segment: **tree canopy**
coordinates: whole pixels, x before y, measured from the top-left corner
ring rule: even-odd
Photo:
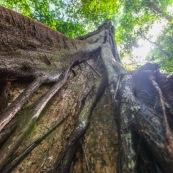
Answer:
[[[130,63],[125,62],[125,66],[127,64],[128,68],[133,68],[141,64],[138,64],[139,60],[132,56],[132,52],[135,47],[141,47],[138,43],[140,39],[148,41],[153,49],[147,58],[147,61],[155,62],[159,63],[162,69],[166,71],[173,71],[172,50],[172,30],[173,26],[172,21],[172,15],[173,1],[171,0],[127,0],[98,0],[30,0],[1,0],[0,5],[1,5],[35,19],[73,38],[87,33],[95,29],[110,18],[113,22],[115,27],[115,39],[118,45],[119,53],[121,58],[127,57],[127,58]],[[157,23],[165,23],[165,25],[157,38],[155,36],[155,32],[150,32],[151,28]]]

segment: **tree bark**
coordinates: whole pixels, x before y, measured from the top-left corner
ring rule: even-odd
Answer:
[[[4,94],[1,94],[1,106],[4,101],[8,100],[8,106],[1,111],[0,124],[0,172],[5,173],[11,172],[15,173],[22,172],[30,173],[43,172],[52,172],[65,173],[69,172],[78,173],[108,173],[112,172],[125,173],[139,172],[146,173],[171,173],[173,169],[173,141],[172,137],[173,123],[173,106],[172,102],[173,98],[173,91],[172,87],[173,79],[172,75],[161,74],[157,64],[147,64],[135,71],[128,71],[121,65],[114,38],[114,29],[110,21],[102,25],[95,31],[84,36],[74,39],[69,38],[33,20],[4,8],[0,6],[0,32],[1,36],[0,45],[0,75],[1,81],[12,81],[11,89],[7,92],[7,85],[1,82],[1,93],[8,92],[9,98],[4,98]]]

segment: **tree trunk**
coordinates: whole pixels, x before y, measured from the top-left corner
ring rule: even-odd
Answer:
[[[0,35],[1,33],[0,48],[0,109],[1,113],[0,120],[0,172],[5,173],[11,172],[18,173],[20,172],[33,173],[45,172],[50,173],[106,173],[129,173],[133,172],[137,173],[171,173],[173,169],[173,141],[172,137],[173,123],[173,109],[172,98],[173,90],[172,86],[173,82],[173,76],[160,73],[157,64],[147,64],[135,71],[128,71],[122,66],[118,55],[114,38],[114,30],[110,21],[99,27],[98,30],[76,39],[71,39],[33,20],[4,8],[0,6]]]

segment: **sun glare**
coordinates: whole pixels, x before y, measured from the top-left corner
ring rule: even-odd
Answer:
[[[138,65],[142,65],[146,63],[147,61],[147,57],[150,52],[155,45],[150,42],[155,42],[163,30],[164,27],[167,23],[167,21],[163,20],[161,21],[157,21],[155,22],[150,30],[146,36],[147,39],[143,38],[139,39],[137,43],[138,43],[138,47],[135,47],[132,52],[132,58],[128,57],[126,57],[121,61],[127,66],[131,66],[132,64],[132,60],[130,59],[133,59],[133,63],[135,63],[138,67]],[[128,68],[132,68],[134,67],[130,67]]]

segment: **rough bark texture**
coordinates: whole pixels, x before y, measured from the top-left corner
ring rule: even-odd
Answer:
[[[120,173],[172,173],[173,167],[173,141],[172,137],[173,123],[173,87],[173,75],[161,74],[157,64],[147,64],[135,71],[128,71],[121,65],[114,38],[114,29],[110,21],[102,25],[95,31],[77,39],[71,39],[56,31],[28,18],[4,8],[0,7],[0,116],[0,172],[5,173],[11,172],[16,173],[35,173],[39,172],[56,173],[111,173],[115,172]]]

